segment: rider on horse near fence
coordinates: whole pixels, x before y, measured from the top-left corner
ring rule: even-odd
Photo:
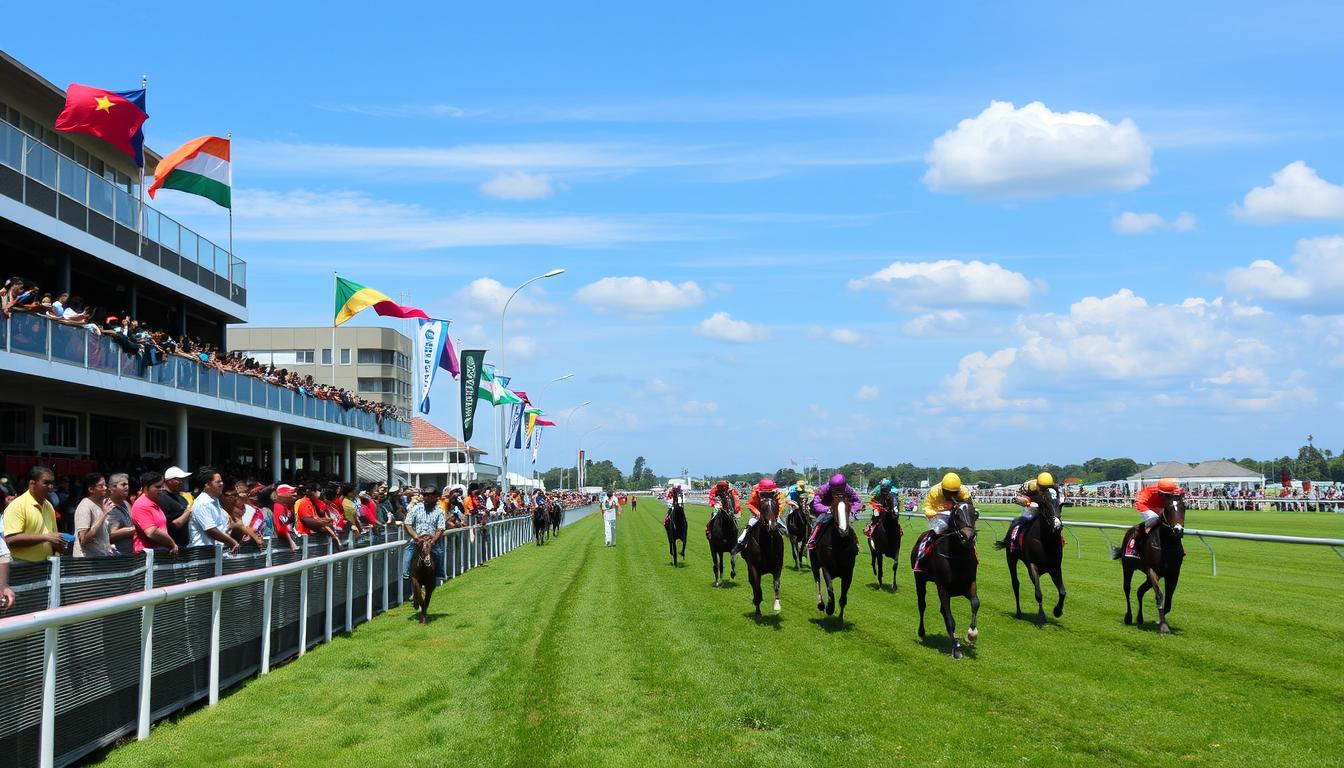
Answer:
[[[1161,478],[1157,484],[1144,487],[1135,497],[1135,508],[1141,513],[1141,524],[1135,527],[1135,534],[1130,540],[1123,556],[1137,559],[1147,536],[1160,519],[1160,514],[1165,507],[1167,498],[1178,495],[1183,495],[1184,491],[1178,487],[1176,480],[1172,478]]]
[[[781,493],[772,477],[763,477],[753,490],[747,504],[751,516],[732,550],[732,554],[741,554],[747,535],[759,521],[761,514],[761,506],[764,498],[773,495],[776,501],[776,510],[784,508],[784,503]],[[787,536],[787,529],[783,521],[776,516],[775,524],[780,530],[782,535]]]
[[[819,533],[824,529],[828,531],[832,521],[830,508],[837,498],[842,498],[847,501],[855,514],[862,508],[863,503],[857,492],[847,483],[844,474],[836,473],[823,488],[816,490],[812,503],[812,508],[816,516],[814,529],[808,543],[808,550],[815,549]],[[857,554],[857,540],[853,537],[851,528],[851,538],[855,553]]]
[[[1015,502],[1024,508],[1023,512],[1013,521],[999,548],[1013,550],[1020,544],[1020,536],[1027,526],[1035,517],[1041,506],[1049,503],[1048,494],[1056,485],[1052,473],[1043,471],[1037,477],[1022,484],[1018,490]]]
[[[891,479],[883,479],[876,490],[870,498],[869,504],[874,511],[872,519],[864,530],[865,535],[871,538],[873,531],[882,513],[885,511],[900,514],[900,499],[899,492],[893,488]]]
[[[741,511],[740,497],[738,491],[730,486],[729,482],[720,480],[710,492],[708,498],[708,503],[715,511],[721,510],[725,513],[735,518]],[[706,536],[709,536],[714,514],[711,514],[710,519],[705,526]],[[735,548],[733,553],[737,554],[740,550]]]
[[[683,496],[683,490],[680,483],[675,482],[670,484],[665,494],[665,503],[669,515],[675,503],[680,503]],[[665,515],[664,523],[665,525],[668,519]]]
[[[939,485],[930,490],[923,503],[922,511],[928,521],[929,529],[932,533],[924,538],[922,547],[917,555],[914,571],[922,571],[924,560],[940,538],[948,531],[949,521],[949,513],[956,502],[970,500],[970,493],[962,484],[960,477],[955,473],[949,472],[944,475]]]

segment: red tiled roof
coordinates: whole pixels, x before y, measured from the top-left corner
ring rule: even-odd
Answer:
[[[411,427],[412,448],[463,451],[469,450],[473,455],[486,455],[485,451],[468,446],[460,440],[422,418],[414,418]]]

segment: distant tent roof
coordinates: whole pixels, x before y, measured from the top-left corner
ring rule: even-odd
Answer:
[[[1258,480],[1263,477],[1261,473],[1246,468],[1227,460],[1213,460],[1200,463],[1193,468],[1194,474],[1203,477],[1253,478]]]
[[[424,419],[417,417],[413,419],[411,428],[412,448],[421,449],[446,449],[460,452],[469,451],[472,456],[486,455],[485,451],[467,445],[457,438]]]
[[[1178,479],[1195,476],[1194,468],[1182,462],[1174,461],[1166,461],[1151,466],[1129,477],[1129,480],[1159,479],[1165,477],[1170,477]]]

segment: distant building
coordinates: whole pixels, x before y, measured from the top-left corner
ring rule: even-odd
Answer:
[[[458,483],[467,483],[474,480],[497,480],[500,467],[479,461],[486,452],[466,444],[423,418],[414,418],[411,425],[411,446],[392,450],[394,484],[421,487],[432,485],[441,488]],[[360,453],[357,465],[361,481],[376,481],[387,477],[385,451],[366,451]]]
[[[412,339],[390,327],[356,327],[347,325],[336,329],[334,351],[332,327],[272,327],[232,326],[227,330],[227,348],[231,351],[239,351],[263,364],[270,364],[306,376],[311,375],[317,384],[331,384],[340,387],[371,401],[392,405],[410,413],[414,388],[411,371]]]
[[[1265,485],[1265,478],[1262,473],[1247,469],[1230,461],[1222,460],[1209,460],[1193,466],[1182,462],[1172,461],[1158,463],[1128,477],[1125,482],[1135,485],[1144,485],[1154,483],[1165,477],[1174,478],[1182,487],[1223,486],[1234,486],[1247,488]]]

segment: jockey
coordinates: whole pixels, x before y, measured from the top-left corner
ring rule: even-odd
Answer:
[[[753,490],[747,504],[751,516],[732,550],[732,554],[739,554],[744,546],[745,539],[750,530],[758,523],[761,513],[760,507],[764,499],[772,495],[776,498],[777,511],[783,508],[783,499],[773,478],[764,476]],[[787,529],[781,518],[777,517],[775,523],[783,534],[787,536]]]
[[[1144,487],[1135,498],[1135,506],[1141,516],[1141,524],[1136,529],[1124,554],[1125,557],[1138,558],[1139,549],[1149,533],[1159,521],[1167,499],[1173,496],[1183,495],[1184,491],[1178,487],[1176,480],[1168,477],[1160,479],[1156,485]]]
[[[815,520],[816,524],[807,546],[809,550],[815,549],[818,533],[824,528],[828,527],[832,520],[830,506],[838,498],[842,498],[850,503],[850,508],[855,513],[862,509],[863,502],[855,490],[847,483],[844,474],[836,473],[830,479],[827,485],[815,491],[812,503],[812,509],[816,516]]]
[[[810,503],[811,496],[807,488],[805,479],[799,478],[795,484],[790,487],[787,496],[787,503],[790,507],[802,510],[805,512]]]
[[[1055,482],[1051,473],[1043,471],[1039,473],[1037,477],[1022,484],[1018,489],[1015,503],[1023,507],[1023,511],[1010,525],[1007,535],[997,546],[1001,549],[1009,547],[1017,537],[1019,533],[1036,515],[1041,503],[1047,503],[1049,490],[1055,487]]]
[[[709,493],[708,502],[711,507],[716,510],[722,509],[735,518],[741,510],[740,497],[738,491],[730,486],[729,482],[721,480],[716,485]],[[705,532],[709,532],[709,523],[707,523]],[[713,514],[710,519],[712,522]]]
[[[869,504],[874,511],[873,517],[865,528],[865,535],[871,537],[879,517],[887,510],[897,515],[900,511],[899,506],[900,500],[899,493],[893,487],[891,479],[883,479],[869,499]]]
[[[670,512],[674,504],[674,499],[680,500],[682,493],[681,483],[677,482],[673,482],[669,486],[665,494],[665,505]]]
[[[932,534],[923,539],[923,545],[917,557],[915,570],[920,570],[920,566],[938,538],[947,532],[950,522],[950,511],[955,503],[970,500],[970,492],[963,486],[959,475],[953,472],[947,472],[939,484],[930,490],[925,499],[922,508]]]

